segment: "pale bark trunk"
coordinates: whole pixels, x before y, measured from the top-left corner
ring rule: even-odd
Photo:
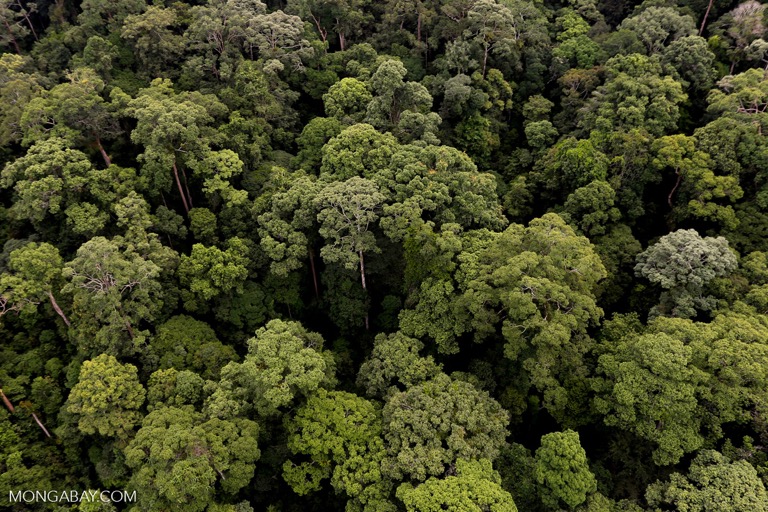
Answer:
[[[95,141],[106,166],[109,167],[111,164],[111,160],[104,148],[99,137],[97,137],[99,136],[94,134],[95,138]]]
[[[5,395],[2,391],[2,389],[0,389],[0,397],[5,405],[11,413],[15,413],[15,409],[11,402],[10,401]]]
[[[67,326],[69,327],[72,325],[68,319],[57,303],[54,296],[51,291],[47,291],[52,306],[55,311],[62,319]]]
[[[39,419],[35,413],[31,413],[34,419],[42,430],[48,438],[52,438],[50,434],[46,428]]]
[[[668,204],[671,209],[672,207],[672,199],[674,194],[679,186],[681,182],[682,176],[678,170],[677,175],[677,179],[675,184],[673,188],[670,192],[668,196]]]
[[[184,185],[188,200],[188,201],[190,208],[194,208],[194,207],[191,195],[188,184],[188,180],[185,169],[182,166],[181,170],[183,179],[184,179]]]
[[[173,166],[173,170],[175,179],[179,193],[180,193],[184,208],[188,216],[190,207],[189,206],[186,199],[184,191],[182,187],[176,163],[174,161]]]
[[[697,35],[702,36],[703,33],[705,28],[705,27],[711,8],[713,4],[713,0],[709,0],[708,6],[707,8],[700,27],[699,34]]]
[[[362,250],[361,250],[357,253],[359,254],[360,262],[360,269],[362,288],[367,291],[366,281],[365,274],[364,255]]]

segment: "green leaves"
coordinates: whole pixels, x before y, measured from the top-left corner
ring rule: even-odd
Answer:
[[[395,480],[410,479],[423,482],[429,476],[442,475],[453,462],[460,458],[471,459],[496,459],[507,435],[508,413],[485,392],[479,391],[470,383],[453,379],[441,373],[430,380],[389,396],[383,410],[383,436],[387,443],[387,457],[382,468],[386,475]]]
[[[131,434],[134,426],[141,421],[141,415],[138,409],[143,405],[146,392],[138,380],[136,367],[129,364],[123,365],[110,355],[103,354],[92,360],[83,362],[77,384],[73,387],[65,406],[66,410],[77,417],[79,430],[84,433],[127,439]]]
[[[558,509],[561,502],[565,503],[568,507],[573,508],[584,502],[589,494],[595,492],[597,488],[595,478],[589,469],[587,462],[586,454],[580,444],[579,434],[571,430],[556,432],[545,435],[541,438],[541,445],[536,451],[535,477],[539,487],[539,493],[544,504],[550,509]]]
[[[455,473],[442,479],[431,477],[425,482],[415,487],[405,483],[397,488],[397,496],[405,504],[407,512],[437,512],[446,510],[456,512],[479,512],[486,510],[497,512],[518,512],[511,495],[500,486],[500,478],[486,458],[478,461],[462,459],[457,459],[455,466]]]
[[[257,424],[249,420],[241,419],[226,421],[215,418],[205,421],[203,417],[188,406],[183,408],[167,407],[154,410],[145,417],[141,428],[125,450],[126,464],[134,470],[128,487],[136,490],[140,500],[139,507],[143,510],[149,510],[159,507],[171,511],[202,511],[215,501],[216,490],[219,486],[226,494],[234,494],[246,485],[253,477],[256,460],[260,457],[257,441],[259,430]]]
[[[179,276],[182,284],[187,286],[191,293],[185,300],[185,305],[188,309],[193,310],[203,307],[204,303],[221,294],[233,290],[241,290],[243,280],[248,277],[249,251],[248,244],[240,238],[234,237],[227,241],[227,250],[222,250],[215,246],[207,247],[201,244],[194,244],[190,255],[182,256],[178,269]]]

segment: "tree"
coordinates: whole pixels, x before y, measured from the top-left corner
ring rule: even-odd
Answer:
[[[344,391],[328,391],[321,389],[307,400],[286,423],[288,434],[288,448],[294,453],[310,461],[296,463],[290,459],[283,464],[283,478],[297,494],[304,495],[320,489],[322,480],[329,478],[335,490],[346,494],[366,512],[392,512],[397,509],[387,499],[392,484],[382,477],[381,464],[385,454],[382,438],[381,414],[379,405]]]
[[[137,368],[130,364],[120,364],[113,356],[103,354],[82,364],[77,384],[72,389],[65,405],[66,410],[77,417],[79,431],[88,434],[97,434],[108,437],[115,437],[125,440],[131,435],[134,426],[142,419],[139,409],[143,405],[146,393],[137,376]]]
[[[667,198],[668,205],[673,208],[673,198],[679,187],[682,196],[691,199],[685,204],[674,207],[676,216],[683,218],[688,216],[715,220],[727,226],[734,226],[737,221],[732,208],[715,203],[712,199],[727,198],[733,201],[742,197],[743,193],[735,176],[716,176],[710,169],[710,160],[708,155],[695,149],[695,141],[690,137],[680,134],[661,137],[653,142],[652,150],[656,155],[651,164],[660,171],[669,168],[674,170],[676,177],[675,183]]]
[[[127,488],[136,490],[140,500],[138,504],[140,510],[152,510],[159,506],[168,511],[203,511],[213,503],[218,488],[228,495],[233,495],[248,484],[254,475],[255,461],[259,459],[258,438],[259,428],[255,422],[243,419],[227,421],[216,418],[207,420],[189,406],[158,408],[146,415],[135,437],[125,449],[126,464],[134,470]]]
[[[23,136],[21,118],[27,104],[44,91],[40,83],[42,78],[36,74],[28,72],[29,58],[4,52],[0,57],[0,101],[0,144],[7,145],[12,142],[19,142]]]
[[[322,148],[322,165],[320,169],[320,177],[329,181],[342,181],[356,176],[371,179],[380,171],[389,166],[391,157],[397,146],[397,141],[391,134],[378,132],[373,126],[366,124],[356,124],[342,130],[339,134],[328,141]]]
[[[344,78],[329,88],[327,93],[323,95],[323,99],[326,115],[336,119],[342,123],[349,125],[362,122],[368,105],[373,98],[365,83],[353,78]]]
[[[596,323],[602,314],[594,295],[597,283],[607,274],[588,239],[577,235],[557,214],[547,214],[541,218],[533,220],[528,227],[512,224],[502,234],[479,230],[464,237],[461,255],[453,279],[445,277],[445,269],[422,280],[414,308],[400,312],[400,327],[404,334],[417,337],[428,336],[436,341],[438,351],[445,353],[459,352],[458,337],[468,333],[478,342],[495,337],[499,329],[505,341],[504,354],[515,363],[521,375],[519,397],[526,397],[531,384],[544,394],[544,404],[552,415],[564,415],[566,408],[579,409],[586,397],[585,381],[587,370],[582,359],[592,343],[586,331],[589,324]]]
[[[660,304],[651,311],[651,315],[670,315],[685,318],[695,316],[697,310],[710,311],[714,306],[714,298],[704,294],[706,285],[715,278],[724,276],[736,269],[737,263],[736,257],[729,248],[727,239],[720,237],[701,237],[694,229],[676,231],[665,236],[637,256],[636,275],[644,277],[653,283],[659,285],[665,290],[662,294]]]
[[[650,506],[658,507],[667,505],[693,512],[703,512],[709,510],[716,510],[724,512],[735,512],[745,510],[753,510],[757,512],[768,510],[768,494],[754,467],[744,460],[732,461],[714,450],[702,450],[694,459],[686,476],[674,472],[666,482],[659,481],[649,486],[646,492],[646,498]]]
[[[595,400],[595,406],[605,416],[604,420],[607,425],[617,426],[632,432],[655,445],[652,456],[657,465],[676,464],[684,455],[700,448],[705,443],[701,431],[702,415],[699,411],[696,394],[699,386],[706,380],[706,374],[692,364],[693,350],[679,339],[668,334],[660,333],[639,335],[635,333],[627,336],[609,353],[599,356],[598,372],[606,377],[595,384],[600,394]]]
[[[456,512],[478,512],[485,510],[496,512],[517,512],[517,508],[510,494],[501,487],[501,479],[487,459],[476,460],[457,459],[455,466],[455,473],[442,479],[432,477],[415,487],[409,484],[403,484],[397,488],[397,496],[405,504],[407,512],[437,512],[445,510]]]
[[[357,379],[358,385],[364,387],[368,395],[380,398],[394,391],[402,391],[415,385],[420,384],[438,375],[441,371],[441,365],[437,364],[431,356],[421,357],[418,353],[425,347],[420,341],[398,332],[390,335],[378,334],[375,339],[372,355],[360,366]]]
[[[62,293],[71,294],[76,338],[82,352],[105,352],[117,355],[132,353],[145,338],[147,332],[137,331],[142,320],[151,320],[162,306],[162,288],[158,279],[162,270],[158,264],[125,246],[123,240],[116,238],[111,240],[100,236],[93,238],[78,248],[74,259],[65,264],[62,274],[69,282],[62,288]]]
[[[634,31],[646,46],[649,56],[661,51],[663,47],[683,37],[695,35],[696,31],[694,19],[687,15],[681,15],[676,8],[669,7],[657,7],[653,6],[645,9],[635,16],[626,18],[618,28]]]
[[[57,137],[37,142],[28,150],[25,156],[17,159],[5,166],[0,175],[0,185],[4,188],[14,187],[16,197],[10,209],[11,216],[21,219],[28,219],[37,227],[42,227],[43,222],[48,214],[59,215],[69,207],[79,202],[86,187],[92,166],[86,155],[77,150],[70,149],[66,140]]]
[[[57,248],[47,243],[39,243],[32,242],[11,252],[8,265],[13,274],[3,274],[0,278],[0,287],[3,291],[0,297],[0,316],[10,311],[19,311],[30,307],[34,307],[47,298],[54,310],[69,328],[70,322],[56,300],[53,291],[59,288],[58,283],[61,276],[63,262]]]
[[[222,250],[215,246],[207,247],[201,244],[194,244],[190,255],[183,255],[178,268],[178,273],[182,284],[189,288],[185,298],[185,307],[191,310],[202,309],[203,304],[224,293],[234,290],[242,290],[242,283],[248,276],[248,255],[250,251],[248,244],[236,236],[227,241],[227,250]]]
[[[124,98],[119,101],[127,101],[125,112],[137,120],[136,128],[131,132],[131,141],[144,146],[145,150],[138,158],[142,164],[142,171],[152,185],[151,190],[167,192],[171,185],[171,178],[168,174],[171,170],[186,213],[193,206],[187,183],[183,189],[179,173],[179,163],[185,163],[205,155],[209,149],[211,133],[207,125],[213,122],[215,116],[224,114],[227,108],[212,95],[203,95],[198,92],[177,94],[173,91],[171,81],[157,78],[153,80],[149,88],[142,89],[134,100]],[[112,95],[120,97],[120,93],[113,91]]]
[[[251,18],[246,29],[245,41],[244,45],[248,51],[250,58],[254,60],[254,48],[258,51],[259,56],[265,60],[276,59],[290,66],[295,70],[303,70],[303,61],[313,56],[314,50],[304,36],[305,29],[301,17],[285,14],[281,9],[267,14],[259,14]]]
[[[511,58],[511,60],[518,60],[520,42],[513,12],[505,4],[499,4],[494,0],[478,0],[467,12],[467,28],[464,33],[465,38],[476,41],[482,48],[482,58],[481,73],[484,78],[486,73],[488,58],[491,54],[500,59]]]
[[[497,457],[506,437],[509,414],[484,391],[479,391],[470,383],[453,379],[442,373],[429,380],[389,396],[383,408],[383,436],[387,444],[387,458],[383,461],[382,472],[394,480],[409,479],[422,482],[430,476],[442,475],[458,459],[487,459],[492,461]]]
[[[352,270],[359,266],[362,288],[367,291],[364,254],[372,252],[379,252],[374,234],[369,228],[378,218],[378,209],[384,201],[385,197],[374,182],[363,178],[353,177],[345,181],[329,184],[318,193],[314,201],[315,206],[318,212],[317,219],[320,224],[319,233],[329,242],[321,250],[320,254],[327,263],[342,263],[345,268]]]
[[[142,353],[145,363],[145,367],[165,369],[174,368],[180,371],[190,369],[198,373],[205,379],[218,379],[221,369],[228,363],[239,360],[237,354],[233,348],[223,344],[218,340],[215,332],[208,324],[185,315],[178,315],[157,326],[155,334],[150,340],[146,352]]]
[[[539,494],[544,504],[551,509],[558,509],[561,502],[571,508],[575,508],[586,500],[588,495],[596,491],[597,483],[594,476],[588,467],[586,454],[580,444],[579,434],[571,429],[544,435],[541,439],[541,445],[536,451],[535,477],[539,487]]]
[[[680,117],[679,105],[687,99],[687,95],[683,92],[682,85],[671,76],[665,73],[657,57],[647,57],[637,54],[618,55],[608,60],[605,65],[607,77],[604,85],[597,88],[597,92],[581,110],[583,116],[580,125],[587,130],[596,130],[606,132],[643,128],[653,135],[659,136],[675,129]]]
[[[184,50],[184,42],[182,36],[175,34],[173,29],[178,25],[177,15],[174,9],[151,5],[142,14],[133,14],[126,17],[121,32],[121,37],[130,42],[138,59],[142,66],[142,70],[149,78],[167,77],[169,73],[169,66],[180,58]]]
[[[333,388],[335,364],[331,353],[323,350],[323,339],[320,335],[306,330],[297,322],[285,322],[281,320],[272,320],[256,332],[255,336],[248,341],[248,353],[242,363],[231,362],[223,368],[218,386],[207,403],[208,413],[224,419],[253,412],[262,417],[279,415],[283,409],[302,396],[310,396],[321,387]]]

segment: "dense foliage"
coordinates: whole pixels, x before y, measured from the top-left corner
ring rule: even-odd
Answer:
[[[0,508],[14,510],[273,512],[470,512],[767,511],[768,470],[768,5],[756,0],[334,0],[0,0]],[[10,491],[69,489],[136,490],[136,503],[10,503]]]

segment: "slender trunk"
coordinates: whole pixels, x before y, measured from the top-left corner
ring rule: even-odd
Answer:
[[[35,413],[31,413],[34,419],[42,430],[48,438],[52,438],[50,434],[46,428],[39,419]]]
[[[111,160],[104,148],[98,135],[94,134],[96,144],[107,167],[111,166]]]
[[[327,45],[325,44],[327,41],[327,31],[322,28],[318,19],[312,14],[311,15],[311,16],[314,21],[319,34],[324,44],[324,52],[327,53]]]
[[[369,321],[369,316],[367,311],[364,319],[366,332],[370,330]]]
[[[729,75],[732,75],[734,71],[736,62],[737,61],[733,60],[732,61],[729,71]]]
[[[310,265],[312,275],[315,294],[316,298],[319,298],[319,289],[317,276],[314,258],[314,254],[311,246],[308,250]]]
[[[15,38],[12,33],[11,28],[6,19],[3,19],[4,24],[6,28],[8,35],[10,36],[11,42],[14,47],[17,54],[21,55],[21,52],[16,39]]]
[[[702,36],[702,33],[703,34],[708,17],[709,13],[713,4],[713,0],[709,0],[708,6],[707,8],[700,27],[699,34],[697,35]]]
[[[346,43],[345,36],[343,32],[340,32],[339,35],[339,40],[341,52],[345,50]]]
[[[2,390],[1,388],[0,390],[0,399],[1,397],[5,405],[11,413],[15,413],[15,409],[11,402],[9,400],[5,395]]]
[[[190,208],[194,208],[193,203],[190,191],[188,185],[188,179],[184,168],[182,166],[181,170],[183,179],[184,179],[184,185],[188,200],[188,201]]]
[[[487,43],[484,48],[484,53],[482,69],[482,77],[484,78],[486,73],[487,59],[489,51],[489,46]]]
[[[129,320],[128,319],[124,317],[124,319],[125,325],[131,339],[132,340],[135,338],[135,334],[131,324]]]
[[[421,40],[421,36],[422,20],[422,14],[420,11],[417,18],[417,40],[420,44]]]
[[[55,311],[62,319],[69,328],[72,325],[68,319],[57,303],[54,296],[51,291],[47,291],[52,306]]]
[[[173,170],[175,179],[179,193],[180,193],[184,208],[188,216],[190,207],[189,206],[182,187],[176,163],[174,161],[173,166]]]
[[[21,8],[21,12],[31,31],[35,40],[35,41],[39,41],[39,38],[32,24],[30,19],[27,14],[20,1],[17,1],[17,5]]]
[[[364,256],[362,250],[361,250],[357,253],[359,254],[360,262],[360,271],[362,286],[363,290],[367,290],[365,274]]]
[[[672,199],[674,194],[679,186],[681,182],[682,176],[679,170],[677,172],[677,179],[675,184],[668,196],[668,204],[671,209],[672,207]]]

